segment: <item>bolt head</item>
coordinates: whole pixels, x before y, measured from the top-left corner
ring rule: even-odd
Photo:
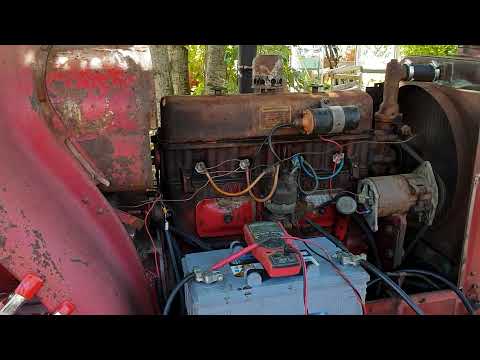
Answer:
[[[200,174],[204,174],[206,170],[206,166],[204,162],[198,162],[195,166],[195,168],[196,172]]]

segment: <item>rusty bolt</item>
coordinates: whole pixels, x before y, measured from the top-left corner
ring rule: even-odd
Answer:
[[[471,288],[474,289],[480,288],[479,287],[479,285],[477,284],[472,284]]]
[[[89,199],[87,198],[82,198],[82,200],[81,200],[84,204],[88,204],[89,203]]]
[[[476,272],[472,271],[470,274],[470,276],[475,276],[476,274]]]

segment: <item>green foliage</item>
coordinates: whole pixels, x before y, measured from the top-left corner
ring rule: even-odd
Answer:
[[[283,63],[283,71],[285,80],[288,86],[294,88],[298,91],[302,91],[308,89],[311,84],[311,77],[307,71],[296,71],[292,69],[290,64],[291,52],[291,48],[287,45],[258,45],[257,50],[257,54],[262,54],[277,55],[281,56]],[[206,45],[187,45],[189,61],[189,75],[192,95],[201,95],[205,87],[205,65]],[[229,94],[238,93],[238,76],[236,67],[238,58],[238,45],[226,45],[225,52],[226,74],[226,87]]]
[[[205,65],[206,45],[187,45],[188,50],[188,54],[189,76],[191,88],[191,95],[200,95],[203,93],[205,86]]]
[[[293,87],[296,91],[300,92],[308,90],[312,86],[313,80],[309,72],[303,69],[301,70],[296,70],[291,67],[291,56],[292,54],[291,47],[287,45],[258,45],[257,54],[268,55],[278,55],[282,58],[283,64],[283,75],[288,87]]]
[[[457,54],[458,45],[400,45],[400,49],[402,56],[449,56]]]

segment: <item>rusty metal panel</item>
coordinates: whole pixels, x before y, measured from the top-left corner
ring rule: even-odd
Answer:
[[[38,103],[40,95],[34,82],[35,70],[42,67],[41,49],[35,46],[0,46],[0,106],[2,110],[0,140],[0,265],[17,279],[22,279],[28,273],[35,274],[44,280],[44,285],[38,293],[38,297],[49,311],[53,311],[63,300],[71,301],[76,307],[76,314],[149,314],[155,311],[152,293],[146,280],[143,268],[135,248],[113,208],[59,139],[52,131],[42,113],[32,109],[32,103]]]
[[[161,104],[162,118],[160,137],[162,142],[173,143],[200,142],[217,142],[227,140],[235,140],[256,137],[264,137],[268,135],[272,127],[280,123],[289,123],[301,118],[303,110],[312,107],[318,107],[328,105],[355,105],[359,107],[361,115],[359,127],[350,133],[357,133],[371,128],[372,116],[372,98],[365,92],[354,90],[311,94],[286,93],[282,94],[246,94],[227,96],[200,96],[194,97],[186,96],[164,97]],[[294,129],[280,129],[275,135],[293,135],[299,132]]]
[[[107,191],[121,191],[142,190],[151,186],[152,178],[149,133],[150,122],[154,114],[154,100],[150,53],[147,46],[124,47],[98,46],[96,47],[53,47],[48,55],[45,79],[48,97],[51,105],[58,116],[52,123],[53,128],[58,134],[67,138],[76,148],[76,157],[80,162],[88,163],[106,179],[103,189]]]

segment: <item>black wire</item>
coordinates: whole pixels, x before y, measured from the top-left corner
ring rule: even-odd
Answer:
[[[360,263],[364,269],[373,273],[380,278],[393,290],[414,310],[416,314],[420,315],[424,315],[424,313],[417,304],[413,301],[411,297],[406,293],[394,282],[382,271],[367,261],[361,260]],[[312,226],[338,247],[344,251],[349,252],[345,245],[339,240],[322,227],[319,225],[306,218],[305,221]]]
[[[387,285],[399,295],[412,309],[418,315],[424,315],[423,311],[403,289],[386,275],[386,274],[367,261],[361,260],[360,263],[364,269],[373,273],[378,277],[382,279],[385,283]]]
[[[321,233],[343,251],[349,252],[345,245],[339,240],[322,227],[314,222],[307,218],[304,218],[304,220],[317,230],[317,231]]]
[[[442,282],[453,291],[455,292],[462,302],[469,313],[469,314],[474,315],[475,311],[472,305],[463,292],[454,284],[444,277],[435,273],[428,271],[424,270],[412,269],[402,269],[398,271],[400,272],[416,274],[420,274],[432,277]]]
[[[280,124],[275,126],[271,129],[270,135],[269,133],[268,138],[268,142],[270,149],[272,153],[278,161],[282,161],[282,160],[275,151],[272,142],[272,137],[275,132],[276,131],[281,128],[290,127],[294,127],[294,125],[292,124]]]
[[[420,240],[422,239],[429,227],[429,223],[425,223],[418,231],[416,234],[415,238],[411,242],[405,251],[403,257],[402,261],[406,259],[408,256],[414,249]]]
[[[197,246],[198,247],[203,250],[210,251],[208,250],[213,250],[213,247],[209,244],[197,237],[192,234],[189,234],[171,225],[170,224],[169,230],[170,228],[170,231],[180,236],[186,240],[191,245]]]
[[[164,232],[168,248],[171,261],[174,271],[175,279],[175,283],[179,283],[181,280],[180,274],[179,270],[176,256],[174,248],[172,236],[169,230],[164,229]],[[184,309],[184,304],[183,293],[182,291],[182,295],[180,298],[180,305],[181,309]],[[160,236],[158,228],[157,229],[157,234],[158,238]]]
[[[374,258],[375,264],[379,269],[383,270],[382,267],[380,258],[377,246],[374,238],[373,233],[370,228],[365,222],[364,218],[358,214],[353,213],[355,214],[352,214],[352,218],[354,221],[361,229],[365,234],[367,238],[367,244],[371,250]]]
[[[194,279],[195,275],[194,273],[189,273],[177,284],[168,297],[163,313],[163,315],[168,315],[174,299],[178,292],[182,289],[185,284]]]
[[[423,275],[419,274],[408,273],[404,273],[400,272],[390,272],[386,273],[388,276],[393,277],[409,276],[413,277],[417,277],[422,279],[429,284],[429,285],[437,290],[440,290],[440,287],[432,281],[427,277]],[[367,287],[369,287],[378,282],[382,280],[379,278],[375,278],[375,279],[367,283]]]
[[[314,188],[310,190],[306,190],[302,187],[301,182],[302,182],[301,177],[301,175],[302,171],[300,170],[296,178],[296,183],[298,187],[303,194],[308,195],[315,193],[318,189],[319,185],[319,181],[317,177],[314,178],[315,182],[315,184]]]

